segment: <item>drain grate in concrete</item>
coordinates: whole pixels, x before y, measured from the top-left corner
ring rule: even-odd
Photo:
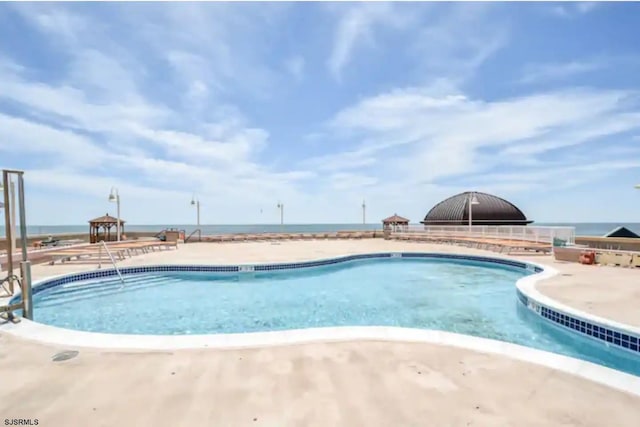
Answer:
[[[80,352],[74,350],[72,351],[66,351],[60,352],[56,354],[52,357],[53,362],[58,362],[68,360],[73,358],[76,357],[79,353]]]

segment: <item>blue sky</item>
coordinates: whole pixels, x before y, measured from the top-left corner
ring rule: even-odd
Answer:
[[[396,212],[416,222],[439,200],[465,190],[485,191],[511,200],[535,221],[640,221],[640,191],[632,189],[640,177],[640,4],[626,3],[186,3],[3,3],[0,9],[0,167],[25,169],[30,224],[79,224],[116,208],[106,200],[112,185],[120,189],[123,218],[130,223],[193,223],[196,216],[190,200],[194,192],[202,204],[202,223],[278,223],[277,201],[285,204],[285,223],[360,222],[362,200],[366,198],[369,223]]]

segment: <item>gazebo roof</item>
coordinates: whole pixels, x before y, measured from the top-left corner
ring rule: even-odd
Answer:
[[[409,219],[399,216],[396,214],[394,214],[394,215],[387,218],[382,221],[384,223],[408,223],[409,221]]]
[[[103,216],[94,219],[89,221],[90,224],[116,224],[118,220],[117,219],[117,218],[110,216],[108,213]],[[124,220],[120,219],[120,223],[123,224],[126,222]]]
[[[640,238],[640,235],[637,234],[626,227],[622,226],[619,226],[609,232],[602,237],[608,238],[612,238],[610,237],[617,238],[621,237],[624,238]]]

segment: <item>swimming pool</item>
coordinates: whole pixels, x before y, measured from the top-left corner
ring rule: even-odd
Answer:
[[[291,269],[237,272],[230,268],[215,272],[171,271],[151,271],[128,275],[123,286],[115,276],[63,283],[34,292],[34,320],[54,326],[85,331],[121,334],[172,335],[254,332],[335,326],[394,326],[448,331],[510,342],[574,357],[635,374],[640,375],[639,359],[630,353],[563,330],[540,318],[518,301],[513,283],[532,272],[514,266],[458,259],[406,258],[388,258],[355,259],[302,269]]]

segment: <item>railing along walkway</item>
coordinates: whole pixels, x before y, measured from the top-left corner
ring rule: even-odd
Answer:
[[[492,239],[504,239],[518,241],[529,241],[540,243],[571,245],[575,244],[575,227],[528,226],[482,226],[478,225],[470,226],[424,226],[413,225],[406,227],[399,227],[392,231],[393,234],[415,234],[442,237],[458,237]]]

